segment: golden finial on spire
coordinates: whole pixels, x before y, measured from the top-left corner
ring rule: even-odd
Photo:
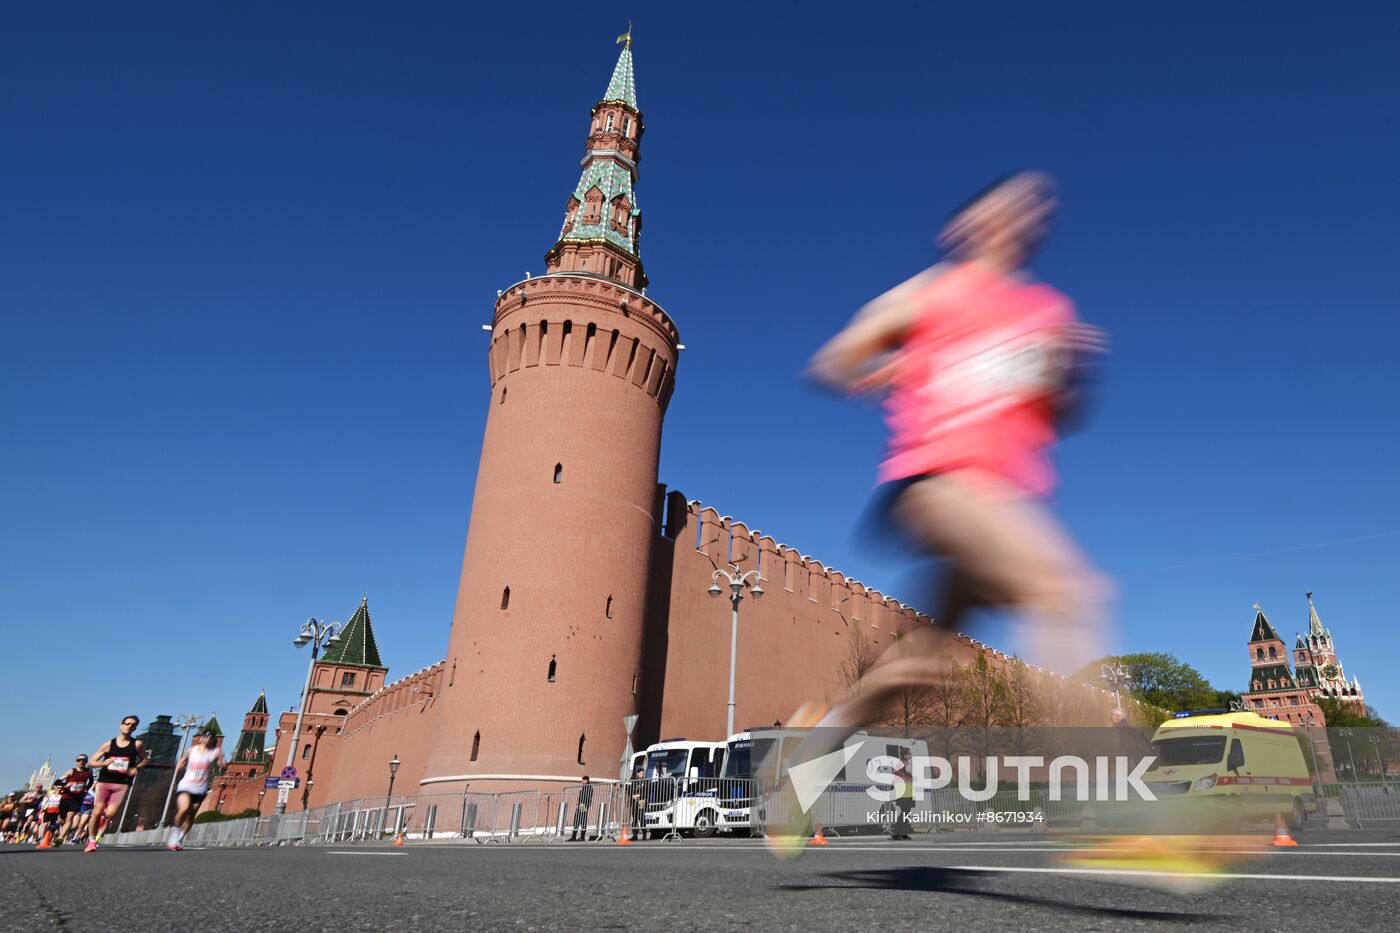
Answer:
[[[629,20],[627,31],[618,37],[615,44],[625,43],[627,49],[630,49],[632,41],[632,21]]]
[[[1253,608],[1257,611],[1262,611],[1259,602],[1258,604],[1257,602],[1253,604]]]

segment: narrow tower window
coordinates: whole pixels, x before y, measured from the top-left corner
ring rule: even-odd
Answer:
[[[605,608],[605,617],[611,619],[611,610],[613,602],[613,595],[608,595]]]
[[[502,391],[498,404],[503,404],[506,399],[507,387],[503,386]]]
[[[586,738],[586,734],[581,734],[578,743],[578,749],[577,762],[580,766],[585,764],[584,757],[584,749]]]
[[[556,682],[557,664],[556,657],[552,655],[548,667],[547,681],[551,683]]]
[[[613,130],[614,122],[614,114],[610,111],[607,115],[605,128],[605,132],[610,132]]]
[[[510,589],[507,585],[503,591],[500,608],[504,610],[508,609],[510,598]]]
[[[631,121],[629,116],[623,116],[622,132],[625,137],[630,137]]]
[[[556,484],[562,484],[562,477],[563,469],[561,463],[557,463],[554,469],[553,478],[553,482]]]
[[[479,730],[474,734],[470,756],[470,761],[475,761],[478,759],[481,736]]]
[[[301,757],[303,760],[308,758],[310,754],[312,746],[309,742],[304,746]]]

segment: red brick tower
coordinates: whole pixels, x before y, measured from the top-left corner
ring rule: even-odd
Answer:
[[[647,298],[638,242],[642,219],[634,190],[643,124],[637,103],[629,38],[603,98],[592,110],[580,181],[567,202],[561,236],[546,255],[546,273],[509,286],[496,301],[488,361],[491,397],[449,647],[436,733],[424,776],[430,784],[465,775],[479,782],[617,775],[626,737],[622,718],[637,711],[649,566],[660,506],[657,478],[662,420],[674,383],[679,333],[666,313]]]
[[[1298,724],[1322,723],[1324,719],[1320,709],[1312,702],[1312,692],[1303,686],[1301,674],[1296,680],[1289,666],[1289,653],[1285,643],[1265,616],[1261,608],[1255,604],[1256,615],[1249,645],[1251,668],[1249,689],[1241,696],[1247,708],[1269,718],[1279,719]]]

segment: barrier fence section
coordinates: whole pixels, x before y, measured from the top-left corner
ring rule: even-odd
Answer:
[[[765,824],[778,821],[772,788],[751,780],[671,777],[489,793],[472,792],[356,799],[302,811],[196,824],[186,836],[185,845],[205,847],[345,843],[396,839],[472,842],[485,845],[569,842],[616,842],[626,832],[630,839],[674,840],[711,837],[722,832],[738,837],[762,836]],[[881,802],[869,794],[870,784],[836,782],[823,790],[807,817],[828,836],[886,833],[1060,829],[1094,829],[1114,812],[1111,804],[1052,799],[1045,788],[1031,788],[1027,800],[1020,800],[1015,789],[996,790],[987,800],[970,800],[958,789],[946,788],[924,793],[922,799]],[[1321,785],[1303,799],[1306,818],[1328,828],[1400,828],[1400,781]],[[105,835],[104,845],[139,846],[164,844],[168,828]]]

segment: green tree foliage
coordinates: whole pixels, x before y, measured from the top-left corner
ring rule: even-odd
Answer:
[[[225,821],[257,816],[259,812],[257,808],[249,808],[237,813],[223,813],[216,811],[208,811],[198,814],[193,821],[197,824]]]
[[[1390,725],[1379,716],[1373,707],[1335,698],[1321,697],[1315,701],[1324,714],[1325,722],[1328,728],[1385,728]]]
[[[1158,725],[1171,712],[1194,709],[1216,708],[1216,704],[1223,698],[1228,709],[1228,698],[1238,698],[1237,694],[1216,690],[1196,669],[1168,653],[1157,652],[1109,656],[1099,659],[1080,669],[1074,677],[1084,682],[1111,689],[1111,685],[1105,682],[1102,670],[1105,665],[1119,665],[1126,671],[1126,679],[1121,685],[1122,692],[1153,709],[1148,712],[1146,725]]]

